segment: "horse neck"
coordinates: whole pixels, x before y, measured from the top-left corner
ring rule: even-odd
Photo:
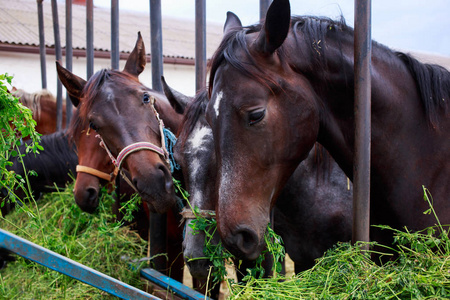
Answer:
[[[353,51],[351,50],[344,58],[334,62],[336,66],[340,64],[340,73],[332,71],[314,79],[314,86],[319,99],[320,125],[318,141],[326,147],[349,178],[353,178],[354,133],[354,76]],[[403,116],[401,121],[397,110],[392,109],[410,99],[419,98],[415,86],[414,80],[404,64],[398,58],[394,53],[380,45],[374,44],[372,55],[371,101],[372,105],[372,147],[384,144],[377,142],[376,138],[389,128],[395,128],[399,123],[406,126],[410,121],[408,116]],[[415,114],[419,113],[420,107],[414,107]],[[385,118],[378,116],[378,112],[385,114]],[[388,118],[392,113],[392,118]],[[397,113],[396,117],[393,112]]]

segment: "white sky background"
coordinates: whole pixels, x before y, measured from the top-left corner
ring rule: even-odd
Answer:
[[[417,51],[450,56],[450,0],[372,0],[372,38],[377,41],[391,48],[406,51]],[[227,11],[231,11],[239,17],[243,25],[250,25],[259,22],[259,0],[206,0],[206,17],[208,22],[214,22],[224,24]],[[291,14],[296,15],[311,15],[331,17],[336,20],[342,13],[346,20],[347,24],[353,27],[354,19],[354,0],[291,0]],[[195,19],[195,0],[161,0],[162,10],[162,16],[168,16],[191,19]],[[119,0],[119,10],[126,10],[149,11],[149,0]],[[94,6],[110,7],[110,0],[94,0]]]

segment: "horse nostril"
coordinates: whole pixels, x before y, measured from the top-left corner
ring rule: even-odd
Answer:
[[[249,260],[253,260],[257,258],[260,253],[258,252],[259,240],[258,235],[252,230],[244,228],[237,231],[235,238],[235,244],[239,251],[243,254],[245,258]]]
[[[87,197],[89,201],[89,202],[93,203],[92,202],[96,201],[98,197],[98,193],[97,189],[93,188],[88,188],[86,192],[87,192]]]

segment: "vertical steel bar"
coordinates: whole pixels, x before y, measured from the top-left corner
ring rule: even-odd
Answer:
[[[163,64],[162,41],[162,31],[161,8],[161,0],[150,0],[150,19],[151,41],[151,56],[152,78],[152,87],[154,90],[162,92],[163,90],[161,82],[161,77],[163,74]]]
[[[196,0],[195,3],[195,62],[196,84],[196,92],[205,87],[206,83],[206,0]]]
[[[66,54],[66,69],[72,72],[73,64],[73,57],[72,34],[72,0],[66,0],[66,51],[65,56]],[[70,101],[68,92],[66,92],[66,128],[68,128],[72,114],[72,102]]]
[[[43,8],[42,4],[43,0],[37,0],[38,17],[39,35],[39,41],[40,57],[41,77],[41,81],[42,89],[46,89],[47,87],[46,66],[46,47],[45,42],[44,25],[43,12]]]
[[[52,7],[52,11],[53,25],[55,45],[55,55],[57,61],[62,62],[62,54],[60,36],[59,25],[57,5],[57,0],[51,0]],[[62,129],[62,84],[58,78],[57,80],[57,101],[56,112],[57,116],[56,117],[56,130],[58,131]]]
[[[354,175],[353,222],[353,231],[352,242],[361,241],[369,242],[370,220],[370,158],[371,136],[371,0],[355,0],[355,20],[354,43],[355,101],[354,105],[355,115],[355,150],[353,174]]]
[[[260,20],[261,20],[265,19],[267,11],[269,7],[272,0],[260,0]]]
[[[152,88],[157,91],[163,91],[161,81],[161,77],[163,74],[163,64],[162,41],[162,30],[161,7],[161,0],[150,0],[150,21],[151,43],[151,57],[152,79]],[[149,235],[150,247],[150,254],[152,257],[157,254],[167,253],[167,245],[166,241],[167,233],[167,214],[161,214],[151,213],[150,216]],[[157,270],[167,275],[167,262],[165,258],[160,256],[152,260],[153,267]]]
[[[94,55],[93,38],[93,0],[86,0],[86,47],[87,69],[87,78],[89,79],[93,74]]]
[[[111,0],[111,68],[117,70],[119,69],[119,0]]]

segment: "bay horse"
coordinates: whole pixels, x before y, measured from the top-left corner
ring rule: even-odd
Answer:
[[[137,211],[133,212],[133,220],[131,224],[123,219],[123,214],[120,209],[123,204],[128,201],[135,192],[121,176],[117,176],[117,169],[111,160],[104,148],[100,147],[100,141],[93,130],[89,128],[89,124],[79,117],[79,111],[77,108],[74,112],[68,131],[69,140],[73,142],[77,150],[78,158],[77,172],[74,190],[74,197],[77,204],[82,210],[92,214],[99,205],[99,192],[101,187],[108,186],[109,193],[113,191],[110,188],[116,185],[115,196],[116,200],[113,207],[113,211],[117,220],[137,231],[142,239],[148,240],[149,236],[149,212],[146,203],[140,203]],[[179,253],[181,252],[182,232],[178,225],[179,219],[174,210],[170,210],[167,219],[167,240],[168,262],[167,269],[171,268],[170,271],[166,270],[159,270],[169,275],[176,280],[181,281],[183,277],[183,261]],[[74,106],[78,108],[79,102],[75,99],[71,99]]]
[[[33,114],[33,118],[36,122],[35,130],[39,133],[44,135],[56,132],[56,98],[52,93],[45,89],[32,93],[27,92],[22,89],[17,89],[13,86],[12,93],[13,95],[18,98],[20,102],[31,110]],[[63,105],[63,115],[62,128],[65,128],[66,116],[66,109]]]
[[[150,210],[160,213],[168,211],[167,221],[168,225],[167,248],[169,260],[172,268],[169,276],[181,282],[183,259],[181,255],[182,231],[179,225],[180,217],[177,210],[171,172],[169,168],[162,129],[162,119],[167,127],[176,132],[182,120],[182,115],[176,113],[178,103],[170,103],[162,93],[158,93],[146,87],[139,82],[138,76],[143,70],[146,63],[144,43],[139,32],[137,42],[127,61],[123,71],[102,70],[98,72],[87,82],[64,68],[57,63],[58,76],[70,94],[72,103],[79,108],[80,123],[88,124],[92,132],[96,131],[101,137],[101,142],[108,152],[109,156],[114,158],[116,166],[129,172],[133,189],[137,190],[145,204]],[[123,148],[128,151],[118,163],[114,157],[124,153]],[[173,177],[181,177],[175,169]],[[131,149],[137,143],[142,147]],[[195,287],[202,283],[194,283]],[[175,112],[171,105],[175,105]]]
[[[78,159],[75,148],[70,146],[65,131],[61,131],[42,136],[40,144],[44,149],[38,155],[31,152],[22,157],[24,165],[23,167],[18,157],[11,158],[12,166],[8,167],[8,170],[13,171],[25,178],[25,171],[32,171],[36,172],[37,176],[28,175],[30,186],[34,199],[38,200],[42,193],[51,192],[55,191],[55,185],[58,187],[65,187],[67,183],[72,182],[72,177],[75,173],[76,166]],[[1,212],[4,217],[17,203],[19,204],[29,200],[26,194],[20,187],[11,191],[11,187],[2,186],[2,203]],[[26,143],[30,143],[32,141],[24,141],[26,142],[18,147],[21,154],[25,154]],[[11,198],[16,200],[11,201]]]
[[[291,17],[289,0],[273,0],[263,24],[243,27],[238,17],[229,12],[224,28],[224,38],[212,58],[209,86],[210,101],[207,106],[206,117],[214,135],[217,166],[216,192],[218,228],[223,242],[234,255],[246,258],[256,258],[264,245],[264,234],[269,218],[269,213],[286,182],[300,162],[305,159],[316,141],[324,146],[349,178],[353,179],[354,135],[354,94],[353,29],[346,25],[344,20],[337,21],[316,17]],[[450,137],[450,122],[448,106],[450,90],[450,73],[438,65],[422,64],[408,54],[395,52],[380,44],[372,42],[372,80],[371,179],[370,224],[384,224],[400,230],[405,226],[412,230],[420,230],[436,223],[434,216],[422,213],[430,208],[424,200],[422,186],[428,188],[434,199],[433,204],[441,223],[450,223]],[[392,233],[371,227],[370,239],[389,245],[392,241]]]
[[[182,117],[172,113],[173,109],[163,94],[151,90],[139,82],[138,76],[143,70],[146,64],[145,49],[141,35],[138,33],[138,40],[126,63],[124,70],[120,71],[103,69],[94,74],[87,82],[61,66],[57,63],[58,76],[72,98],[79,102],[80,118],[86,121],[95,132],[101,137],[103,145],[108,151],[119,169],[123,166],[130,174],[132,184],[143,200],[148,203],[152,212],[165,213],[176,204],[171,172],[169,168],[168,155],[164,145],[164,136],[163,129],[164,125],[176,132]],[[163,117],[165,125],[161,122]]]
[[[339,241],[345,242],[351,240],[352,224],[352,188],[350,184],[347,188],[347,177],[325,150],[319,144],[311,151],[306,160],[297,167],[280,194],[274,207],[272,224],[276,233],[280,235],[285,244],[286,251],[294,262],[296,274],[313,266],[315,260]],[[192,207],[198,207],[201,211],[215,211],[214,190],[216,179],[216,162],[214,148],[214,141],[212,131],[205,118],[205,112],[208,102],[206,90],[197,94],[194,100],[190,101],[182,98],[190,98],[178,93],[165,94],[169,98],[174,97],[172,101],[190,102],[185,111],[183,123],[174,151],[176,160],[180,164],[185,180],[185,184],[190,196],[190,203]],[[183,247],[183,254],[192,276],[199,278],[207,278],[211,265],[210,260],[202,259],[205,240],[205,234],[201,232],[193,234],[193,230],[190,226],[192,219],[186,219]],[[243,268],[237,271],[239,281],[245,273],[245,268],[251,267],[251,263],[247,261]],[[217,243],[220,238],[217,233],[211,243]],[[169,90],[168,85],[164,90]]]

